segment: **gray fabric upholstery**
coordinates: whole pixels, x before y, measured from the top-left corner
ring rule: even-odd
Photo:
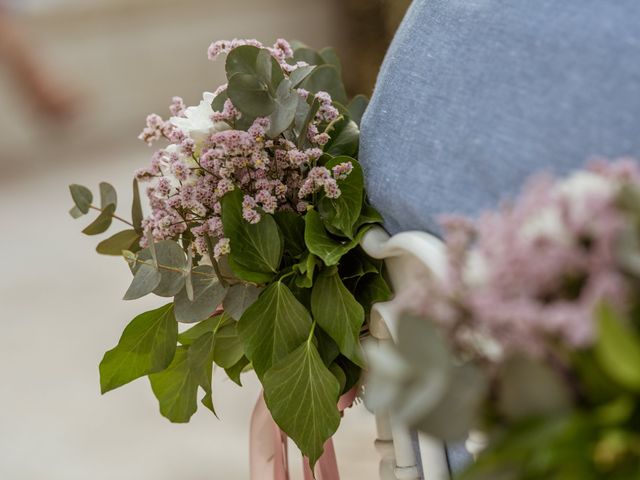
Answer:
[[[437,217],[443,213],[458,213],[473,216],[516,194],[532,172],[545,171],[560,174],[576,169],[595,156],[640,156],[640,0],[415,0],[388,52],[371,103],[363,118],[360,156],[371,201],[382,213],[389,232],[417,229],[438,233]],[[448,458],[454,472],[470,460],[461,444],[448,449]]]
[[[515,194],[530,173],[541,170],[562,173],[575,169],[594,156],[640,156],[640,0],[415,0],[387,55],[371,103],[363,119],[360,154],[372,203],[381,211],[391,232],[414,229],[438,232],[436,217],[445,211],[474,215]]]

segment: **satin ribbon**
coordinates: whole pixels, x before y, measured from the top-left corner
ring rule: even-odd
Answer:
[[[257,401],[252,415],[250,427],[250,480],[289,480],[287,436],[282,432],[273,419],[264,401],[262,392]],[[331,438],[324,444],[324,453],[315,465],[316,480],[340,480],[334,446]],[[354,388],[341,397],[338,403],[338,408],[341,413],[352,405],[357,393],[357,388]],[[307,458],[303,457],[304,480],[313,480],[313,475]]]

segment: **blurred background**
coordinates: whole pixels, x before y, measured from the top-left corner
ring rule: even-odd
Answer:
[[[165,115],[172,95],[181,95],[189,106],[198,102],[204,90],[212,90],[223,81],[223,62],[208,62],[205,51],[212,40],[252,36],[268,44],[278,37],[301,40],[313,47],[335,46],[342,57],[347,86],[351,93],[371,93],[383,54],[410,1],[406,0],[16,0],[0,0],[0,247],[2,254],[0,289],[3,346],[0,351],[0,480],[147,480],[248,479],[248,420],[259,391],[255,378],[247,373],[243,390],[217,374],[213,392],[220,421],[202,408],[188,425],[172,425],[160,416],[147,380],[140,380],[100,398],[97,366],[104,352],[116,343],[124,326],[138,313],[162,304],[160,299],[148,298],[132,303],[120,301],[130,276],[124,262],[94,254],[97,239],[80,234],[85,220],[74,222],[66,213],[71,204],[66,185],[78,182],[96,189],[98,181],[108,181],[119,189],[121,209],[130,204],[129,188],[132,171],[146,164],[151,151],[136,138],[149,112]],[[344,480],[376,477],[377,457],[373,447],[374,419],[359,405],[348,412],[335,441]],[[294,459],[294,478],[302,478],[298,462]]]

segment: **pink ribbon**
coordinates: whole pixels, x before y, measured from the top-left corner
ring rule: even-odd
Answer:
[[[250,480],[289,480],[287,437],[280,429],[274,421],[265,404],[263,394],[260,394],[252,415],[250,427]],[[315,480],[340,480],[335,451],[332,439],[328,439],[324,446],[324,453],[318,461],[315,468]],[[338,403],[338,409],[342,412],[353,404],[358,389],[354,388],[341,397]],[[306,456],[303,461],[304,480],[313,480],[313,475]]]

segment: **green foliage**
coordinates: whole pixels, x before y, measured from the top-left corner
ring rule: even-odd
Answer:
[[[340,383],[326,367],[312,342],[306,341],[277,363],[267,372],[263,380],[265,400],[275,421],[293,440],[303,453],[307,456],[312,467],[322,454],[324,444],[337,430],[340,420],[340,415],[336,405],[340,391]]]
[[[178,330],[174,316],[172,304],[168,304],[163,307],[142,314],[133,319],[125,329],[116,347],[106,353],[100,364],[100,372],[101,392],[105,393],[132,381],[142,376],[161,371],[171,363],[175,353]]]
[[[107,239],[100,242],[96,248],[97,252],[104,255],[120,256],[125,249],[130,251],[135,250],[140,240],[139,234],[134,230],[125,230],[117,233]]]
[[[97,218],[81,232],[87,235],[95,235],[103,233],[110,227],[113,219],[113,215],[115,212],[115,205],[109,204],[103,209]]]
[[[329,142],[325,146],[324,152],[334,156],[341,155],[352,157],[357,154],[359,143],[359,129],[357,124],[352,120],[346,117],[344,117],[334,124],[334,131]]]
[[[338,185],[341,191],[341,195],[337,199],[332,199],[325,196],[318,202],[318,210],[325,223],[336,229],[349,238],[353,238],[354,234],[354,226],[360,216],[364,195],[364,181],[362,169],[358,162],[351,158],[343,156],[333,158],[326,163],[326,168],[330,169],[339,164],[347,162],[351,162],[353,166],[352,172],[348,175],[346,179],[338,180]]]
[[[116,191],[113,186],[105,182],[101,182],[99,185],[101,201],[101,209],[104,210],[108,205],[113,205],[115,211],[117,204],[117,195]]]
[[[269,282],[278,271],[283,252],[283,240],[273,216],[265,215],[259,223],[253,225],[246,222],[242,216],[242,194],[238,189],[225,195],[223,199],[223,210],[222,217],[225,233],[231,242],[231,253],[229,257],[229,263],[235,275],[239,278],[246,281],[260,284]]]
[[[337,268],[327,270],[318,277],[313,287],[311,299],[311,310],[314,318],[325,332],[329,334],[339,347],[342,354],[360,366],[365,366],[359,343],[360,330],[364,322],[366,312],[344,285],[338,273]]]
[[[142,265],[152,265],[157,262],[157,270],[160,274],[161,280],[158,285],[153,291],[156,295],[164,297],[172,297],[176,295],[184,288],[187,271],[187,260],[183,250],[176,242],[169,240],[164,240],[154,244],[152,241],[149,247],[140,251],[137,256],[137,262],[132,266],[132,271],[135,275]]]
[[[175,313],[177,321],[183,323],[195,323],[206,319],[214,313],[225,297],[227,290],[219,281],[212,266],[205,265],[201,265],[194,268],[190,273],[193,290],[192,300],[188,298],[186,285],[175,297],[174,301],[175,305]]]
[[[259,288],[249,284],[237,284],[230,287],[224,299],[223,305],[224,311],[236,320],[239,320],[246,310],[248,308],[257,300],[261,291]]]
[[[132,213],[132,223],[135,230],[140,236],[143,232],[142,227],[143,214],[141,205],[139,189],[137,179],[133,179],[133,190]]]
[[[342,257],[351,250],[356,247],[367,229],[363,227],[352,240],[342,240],[335,238],[328,233],[319,214],[314,210],[310,210],[305,217],[305,242],[309,251],[322,259],[327,266],[332,266],[337,265]]]
[[[368,105],[369,101],[367,97],[363,95],[356,95],[350,102],[347,107],[351,118],[359,127],[361,122],[362,117]]]
[[[312,93],[316,93],[320,91],[324,91],[330,94],[333,100],[342,104],[347,103],[347,96],[342,81],[340,73],[333,65],[325,64],[319,66],[301,83],[301,87]]]
[[[262,379],[271,366],[286,356],[307,339],[312,325],[311,317],[308,311],[295,297],[283,282],[277,281],[269,286],[260,296],[245,312],[239,322],[238,328],[240,337],[245,347],[245,353],[251,362],[258,376]]]
[[[69,186],[70,192],[75,205],[75,209],[72,209],[70,213],[71,213],[74,218],[78,218],[81,214],[87,214],[93,200],[93,196],[90,190],[82,185],[73,184]]]

